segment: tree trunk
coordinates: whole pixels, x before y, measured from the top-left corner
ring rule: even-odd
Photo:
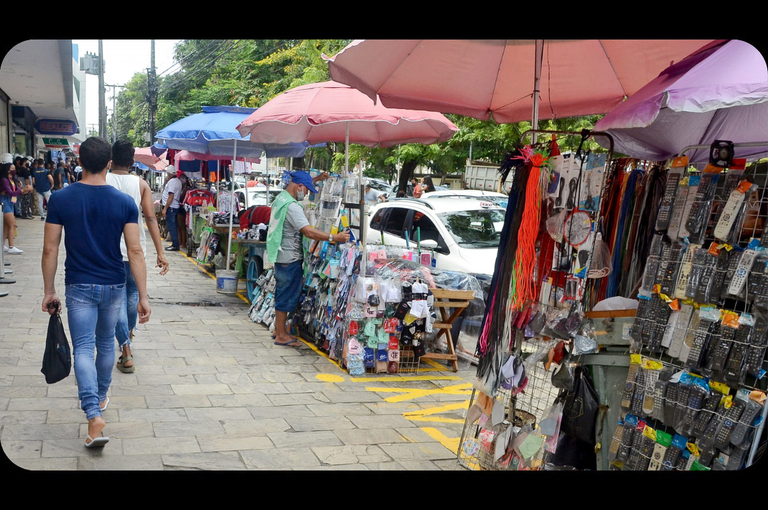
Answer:
[[[402,165],[398,183],[399,187],[397,188],[400,190],[404,190],[407,194],[408,185],[414,170],[419,162],[415,161],[410,161],[412,162],[407,162]]]
[[[291,170],[298,170],[303,169],[305,168],[304,163],[304,157],[297,158],[295,157],[293,158],[292,159],[292,166]]]

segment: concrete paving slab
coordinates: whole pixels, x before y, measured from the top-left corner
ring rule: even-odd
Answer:
[[[88,424],[78,402],[74,373],[60,383],[48,386],[39,370],[49,315],[40,310],[42,282],[40,263],[44,222],[19,222],[21,255],[8,258],[18,283],[3,287],[11,295],[0,299],[0,447],[11,463],[28,470],[136,471],[357,470],[456,470],[455,452],[446,447],[461,434],[461,424],[417,420],[422,416],[456,421],[464,410],[456,407],[469,398],[454,387],[474,381],[474,367],[461,361],[458,374],[447,369],[393,376],[378,373],[354,378],[325,355],[307,345],[299,349],[274,346],[269,329],[250,321],[247,299],[216,292],[214,279],[181,252],[167,253],[172,270],[161,278],[154,269],[153,248],[148,249],[148,287],[152,312],[149,323],[138,325],[132,347],[137,371],[126,375],[113,368],[109,408],[104,414],[109,444],[97,452],[83,447]],[[63,299],[65,251],[61,245],[55,284]],[[65,332],[69,334],[66,307],[62,313]]]

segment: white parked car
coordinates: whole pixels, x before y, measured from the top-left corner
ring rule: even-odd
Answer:
[[[491,201],[500,206],[506,208],[508,201],[508,195],[503,193],[480,190],[470,190],[458,189],[454,190],[440,190],[432,192],[424,193],[421,198],[427,200],[432,200],[448,198],[455,198],[474,199],[487,201]]]
[[[369,216],[368,244],[381,244],[382,238],[385,245],[406,247],[406,232],[409,240],[408,245],[415,249],[418,229],[420,233],[421,247],[435,251],[436,268],[476,274],[493,275],[498,247],[505,218],[505,210],[489,201],[454,198],[444,198],[437,200],[411,199],[396,199],[378,205],[371,209]]]
[[[246,187],[234,190],[240,205],[241,209],[246,209],[253,206],[260,205],[271,205],[276,197],[282,190],[282,188],[269,187],[269,203],[267,200],[267,189],[264,185],[257,187]]]

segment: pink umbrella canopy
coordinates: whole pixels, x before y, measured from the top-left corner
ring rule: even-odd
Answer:
[[[535,119],[549,119],[607,113],[658,75],[660,71],[713,40],[462,40],[355,40],[329,61],[331,79],[359,89],[374,100],[378,96],[384,105],[391,108],[416,108],[463,115],[483,120],[491,118],[498,123],[511,123]]]
[[[147,147],[143,148],[136,148],[134,154],[134,160],[146,166],[154,169],[160,171],[169,165],[168,161],[155,155],[151,151],[151,147]]]
[[[247,118],[237,128],[243,137],[250,135],[251,141],[282,144],[307,142],[311,144],[330,142],[347,142],[372,147],[386,147],[407,143],[432,144],[449,140],[458,128],[442,114],[426,111],[390,109],[374,101],[358,90],[346,85],[330,81],[299,86],[282,93],[266,103]]]

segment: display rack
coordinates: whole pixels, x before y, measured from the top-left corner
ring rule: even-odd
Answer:
[[[623,419],[615,426],[610,451],[613,469],[701,469],[733,470],[753,464],[762,438],[766,415],[766,314],[765,286],[768,282],[766,246],[768,230],[768,165],[762,163],[744,169],[732,164],[727,167],[698,169],[686,164],[680,181],[691,186],[711,169],[710,177],[716,182],[707,201],[697,201],[704,196],[696,193],[693,210],[704,208],[701,235],[682,238],[663,228],[645,267],[640,306],[631,328],[633,362],[628,369],[624,394],[613,396],[622,402]],[[718,229],[719,221],[727,217],[726,203],[739,184],[745,181],[755,186],[743,196],[736,221],[730,229]],[[650,427],[661,437],[674,438],[660,446],[642,440],[636,432],[643,425]],[[759,254],[751,268],[739,269],[739,263],[751,247]],[[685,184],[681,184],[671,211],[685,195]],[[730,285],[740,274],[745,278],[741,291]],[[675,448],[674,439],[678,441],[677,461],[665,459]],[[756,412],[747,419],[741,419],[748,414],[738,410],[742,405]],[[710,425],[699,428],[692,426],[692,420]]]
[[[571,303],[578,308],[564,314],[573,316],[584,312],[578,305],[583,297],[587,270],[591,267],[594,233],[590,233],[590,242],[573,249],[565,240],[552,243],[552,239],[540,238],[537,242],[537,263],[541,263],[533,285],[541,292],[535,302],[524,302],[515,312],[507,301],[509,295],[493,286],[505,288],[511,276],[507,275],[501,253],[497,260],[491,293],[503,301],[497,307],[500,315],[495,317],[492,304],[486,311],[484,328],[492,321],[500,325],[484,339],[490,344],[484,350],[479,342],[478,349],[481,362],[491,362],[496,372],[515,358],[522,361],[525,379],[499,386],[489,383],[489,374],[479,370],[457,453],[459,464],[470,469],[500,470],[541,469],[549,455],[557,446],[557,435],[541,442],[538,450],[529,457],[520,452],[526,447],[516,441],[534,437],[524,430],[533,430],[552,415],[554,402],[564,393],[552,383],[553,372],[561,368],[559,359],[552,363],[552,352],[562,347],[562,338],[547,336],[541,328],[533,334],[525,329],[537,314],[548,318],[559,312],[563,314],[563,304]],[[612,157],[613,140],[607,133],[584,131],[580,132],[531,130],[522,135],[521,140],[530,133],[581,136],[582,145],[587,138],[604,135],[609,141],[609,151],[605,153],[602,174],[582,171],[587,157],[580,152],[579,168],[558,184],[558,190],[567,190],[554,199],[550,188],[543,188],[549,181],[542,180],[541,194],[558,209],[569,211],[582,208],[584,196],[591,201],[587,209],[593,225],[601,213],[601,194],[605,184],[606,168]],[[547,209],[542,202],[541,214],[544,220],[553,215],[553,208]],[[507,233],[514,210],[509,208],[502,238]],[[519,211],[528,203],[529,197],[517,198]],[[489,400],[504,410],[488,412]],[[566,268],[558,260],[563,258],[569,261]],[[569,281],[574,284],[574,289],[568,291]],[[562,361],[563,366],[578,360]],[[505,254],[514,259],[515,254]],[[578,261],[578,266],[570,260]]]

